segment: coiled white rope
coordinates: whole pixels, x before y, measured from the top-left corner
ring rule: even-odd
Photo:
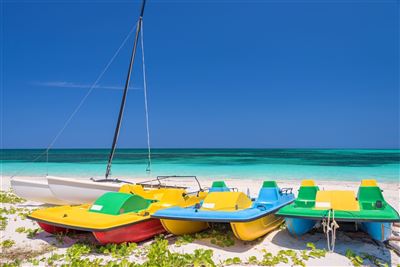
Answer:
[[[98,83],[102,78],[124,46],[138,25],[135,24],[131,29],[123,41],[114,54],[108,62],[88,91],[84,96],[65,122],[61,129],[59,131],[47,147],[45,151],[37,156],[32,162],[36,162],[39,159],[46,154],[46,175],[48,175],[48,166],[47,168],[48,160],[48,153],[58,139],[64,131],[71,121],[76,114],[80,109],[86,100],[96,87]],[[19,174],[25,170],[28,166],[19,170],[9,178],[12,179]]]
[[[324,233],[326,233],[327,242],[328,250],[329,252],[333,252],[335,247],[336,237],[336,229],[340,228],[339,227],[339,226],[335,220],[335,213],[333,209],[329,209],[331,210],[328,210],[328,214],[327,219],[325,218],[323,219],[322,224]],[[331,218],[331,213],[332,215],[332,221]]]
[[[141,28],[141,41],[142,61],[143,82],[144,90],[144,99],[145,113],[146,127],[147,141],[148,157],[148,161],[147,165],[146,172],[151,172],[151,150],[150,139],[149,118],[148,111],[147,90],[147,85],[146,78],[144,49],[143,30],[143,23],[142,21]]]
[[[328,210],[328,218],[327,220],[325,216],[322,221],[323,232],[326,233],[328,232],[328,228],[330,217],[330,210]],[[327,234],[328,251],[330,247],[329,237]]]

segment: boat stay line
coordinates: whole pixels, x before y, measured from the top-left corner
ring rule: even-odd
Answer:
[[[116,58],[119,54],[121,50],[129,39],[132,34],[136,29],[137,25],[135,24],[130,30],[118,48],[98,76],[87,92],[65,122],[64,124],[47,147],[45,151],[39,154],[32,162],[35,162],[45,155],[46,155],[46,162],[48,165],[48,153],[58,139],[62,134],[69,124],[73,118],[81,108],[86,100],[93,91],[97,87],[99,82],[107,71]],[[15,172],[10,178],[11,179],[19,174],[25,170],[29,166],[26,166]],[[48,174],[48,168],[46,165],[46,177]]]
[[[144,93],[144,100],[145,112],[146,130],[147,138],[148,158],[148,163],[147,165],[146,172],[151,172],[151,152],[150,139],[149,118],[148,111],[147,90],[146,72],[145,63],[144,43],[143,32],[143,23],[142,21],[141,28],[141,39],[140,37],[141,42],[142,62],[143,83]]]
[[[143,0],[139,17],[137,24],[135,37],[131,55],[129,66],[124,89],[121,101],[118,117],[115,129],[114,135],[110,152],[106,169],[105,175],[105,179],[97,180],[97,181],[101,182],[110,180],[108,178],[111,173],[111,169],[112,163],[115,153],[117,143],[119,136],[120,131],[125,107],[128,90],[131,78],[132,71],[135,59],[138,41],[140,34],[144,12],[146,0]]]

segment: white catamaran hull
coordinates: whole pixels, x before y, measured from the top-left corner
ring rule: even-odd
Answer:
[[[18,178],[14,178],[10,181],[13,192],[18,196],[27,200],[49,204],[62,205],[67,203],[55,197],[51,191],[49,187],[46,179],[38,180],[31,180]]]
[[[124,183],[104,182],[96,182],[88,180],[81,180],[70,178],[65,178],[49,176],[48,175],[47,180],[50,190],[56,198],[67,204],[76,204],[89,203],[93,202],[102,195],[107,192],[114,191],[118,191],[123,184]]]

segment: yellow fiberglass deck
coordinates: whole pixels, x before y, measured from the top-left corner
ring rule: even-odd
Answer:
[[[322,190],[317,192],[316,196],[315,205],[315,209],[321,209],[325,210],[328,209],[348,211],[360,211],[359,203],[356,198],[354,191],[346,190]]]

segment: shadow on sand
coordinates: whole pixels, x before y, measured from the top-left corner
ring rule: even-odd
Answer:
[[[73,233],[65,235],[65,234],[61,235],[57,235],[51,234],[43,231],[38,233],[35,237],[31,238],[33,240],[41,240],[49,244],[58,248],[67,248],[78,242],[82,242],[89,243],[98,244],[97,240],[94,237],[90,232],[83,232]]]
[[[386,262],[390,267],[392,263],[390,250],[382,243],[374,241],[365,233],[360,231],[358,232],[337,231],[334,253],[336,253],[345,256],[348,249],[349,249],[358,254],[365,253],[373,256]],[[327,249],[327,242],[326,235],[321,231],[313,231],[302,236],[298,237],[293,236],[286,229],[278,232],[271,240],[272,243],[285,249],[307,250],[307,243],[311,242],[315,244],[316,248],[321,249]]]

